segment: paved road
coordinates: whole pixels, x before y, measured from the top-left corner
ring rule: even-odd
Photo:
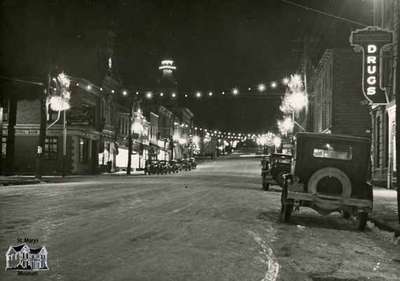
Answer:
[[[16,244],[17,238],[27,238],[39,239],[39,245],[45,245],[49,251],[48,262],[51,270],[34,276],[19,276],[15,273],[0,270],[0,280],[152,280],[192,280],[257,280],[400,280],[400,246],[395,246],[372,231],[361,233],[349,222],[337,216],[323,217],[305,209],[295,215],[290,225],[277,222],[280,205],[280,196],[278,188],[268,192],[261,191],[258,161],[254,159],[228,159],[201,164],[197,170],[168,176],[140,176],[130,177],[102,176],[71,183],[0,187],[0,266],[5,265],[5,253],[9,244]]]

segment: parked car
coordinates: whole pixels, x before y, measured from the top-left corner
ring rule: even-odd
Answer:
[[[190,157],[192,158],[189,158],[189,162],[191,167],[191,169],[196,169],[197,168],[197,164],[194,157]]]
[[[168,162],[169,161],[164,160],[160,160],[159,163],[160,174],[164,174],[171,173],[171,167]]]
[[[178,168],[179,172],[180,171],[184,170],[184,163],[182,159],[178,159],[177,161],[176,159],[176,164]]]
[[[169,164],[171,168],[171,172],[176,173],[180,172],[179,171],[179,166],[176,160],[171,160],[170,159]]]
[[[292,155],[276,153],[272,153],[272,154],[263,158],[261,162],[262,168],[261,177],[262,175],[262,187],[264,190],[268,190],[271,184],[277,184],[283,186],[284,182],[283,175],[289,173],[291,168]]]
[[[312,133],[298,133],[296,137],[295,154],[292,166],[292,172],[285,176],[284,185],[281,196],[281,210],[280,217],[282,221],[288,221],[294,208],[309,207],[323,215],[327,215],[333,212],[341,212],[345,218],[354,217],[359,230],[364,230],[368,215],[372,211],[373,201],[373,194],[372,187],[369,182],[370,178],[369,160],[370,154],[370,142],[367,138],[339,135]]]
[[[145,164],[145,168],[144,170],[145,174],[151,175],[152,174],[159,174],[160,172],[159,162],[156,160],[147,160]]]
[[[182,160],[183,169],[186,171],[190,171],[192,169],[191,162],[190,164],[189,159],[186,158]]]

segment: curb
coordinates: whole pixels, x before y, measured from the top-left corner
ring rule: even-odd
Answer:
[[[39,184],[44,182],[38,179],[30,179],[28,180],[14,180],[0,181],[0,186],[20,185],[24,185]]]

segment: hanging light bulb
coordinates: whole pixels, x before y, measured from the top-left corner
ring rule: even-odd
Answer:
[[[151,99],[153,96],[152,91],[151,93],[150,91],[146,93],[146,98]]]

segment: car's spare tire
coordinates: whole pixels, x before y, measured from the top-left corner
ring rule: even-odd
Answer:
[[[351,196],[352,190],[351,186],[351,182],[348,176],[344,172],[337,168],[331,167],[327,167],[320,169],[313,173],[308,182],[308,192],[313,194],[317,194],[335,196],[345,197],[347,198]]]

